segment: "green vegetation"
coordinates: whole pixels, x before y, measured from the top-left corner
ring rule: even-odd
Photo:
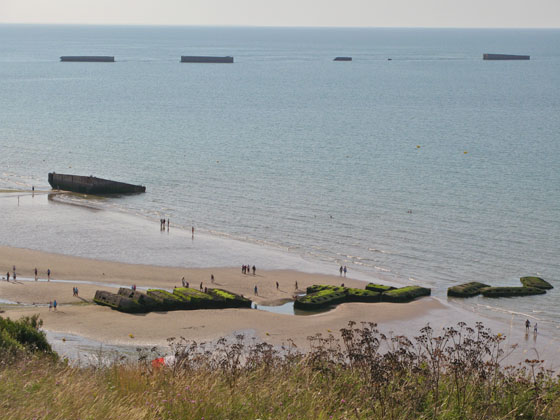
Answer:
[[[543,289],[552,289],[553,287],[550,283],[539,277],[529,276],[525,277],[521,277],[520,280],[524,287],[531,287]]]
[[[252,303],[250,300],[242,296],[222,289],[212,288],[213,289],[208,289],[208,293],[217,299],[224,302],[225,307],[232,308],[239,308],[243,307],[250,308]]]
[[[44,332],[40,331],[42,323],[37,314],[30,317],[23,317],[17,321],[13,321],[9,318],[4,318],[0,317],[0,355],[5,354],[15,355],[23,353],[42,353],[51,356],[55,356],[50,345],[47,341]]]
[[[243,308],[250,308],[252,302],[240,295],[221,289],[208,289],[207,294],[195,289],[182,287],[173,289],[173,293],[164,290],[156,289],[149,289],[146,294],[126,288],[121,288],[117,294],[98,290],[95,295],[94,302],[100,305],[108,306],[121,312],[136,313],[144,313],[154,311],[189,310],[202,309]]]
[[[347,296],[346,301],[351,302],[379,302],[381,299],[381,293],[368,290],[359,289],[353,288],[347,288]]]
[[[482,290],[482,295],[486,297],[490,297],[494,298],[499,297],[505,297],[524,296],[544,294],[546,293],[546,290],[538,288],[532,287],[490,287]]]
[[[346,302],[408,302],[422,296],[429,296],[432,290],[416,286],[412,286],[396,289],[390,286],[376,285],[370,283],[366,287],[367,290],[326,285],[314,285],[307,288],[308,295],[297,297],[294,303],[295,309],[310,310],[315,310]]]
[[[327,290],[332,290],[341,291],[345,288],[339,286],[327,285],[314,285],[307,287],[306,292],[308,294],[316,293],[317,292]]]
[[[471,282],[459,285],[448,288],[447,295],[455,297],[472,297],[480,294],[483,289],[491,286],[478,282]]]
[[[192,288],[181,287],[181,288],[173,288],[173,294],[179,297],[189,304],[183,307],[183,309],[202,309],[215,308],[218,306],[214,297],[209,294],[200,291]]]
[[[431,293],[431,289],[418,286],[410,286],[396,289],[385,292],[381,295],[381,300],[386,302],[403,303],[409,302],[419,297],[425,296],[429,296]]]
[[[384,285],[379,284],[369,283],[366,287],[366,289],[374,292],[378,292],[381,293],[396,289],[394,288],[396,287]]]
[[[136,362],[106,366],[75,367],[49,358],[21,357],[6,362],[6,357],[0,352],[0,411],[4,419],[104,419],[175,420],[227,419],[232,420],[263,419],[447,420],[491,419],[518,420],[526,419],[557,420],[560,416],[560,379],[544,368],[541,360],[527,360],[520,366],[507,368],[501,365],[505,337],[493,334],[479,323],[473,329],[461,323],[456,327],[444,328],[440,334],[425,326],[416,338],[386,337],[378,331],[375,324],[351,324],[340,331],[340,338],[317,336],[310,337],[308,353],[301,353],[294,347],[279,349],[265,343],[248,342],[241,334],[231,341],[220,340],[210,353],[204,345],[182,340],[174,341],[172,348],[177,360],[175,366],[154,369],[145,354]]]
[[[345,288],[327,288],[317,292],[298,297],[294,303],[294,308],[306,310],[316,310],[340,303],[345,302],[347,297],[347,293]]]
[[[155,289],[147,289],[147,295],[158,302],[159,310],[165,311],[166,310],[176,310],[181,309],[183,304],[184,304],[184,300],[177,296],[165,290]]]

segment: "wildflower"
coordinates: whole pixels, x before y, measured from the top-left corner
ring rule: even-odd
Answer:
[[[346,400],[345,399],[341,399],[341,403],[346,403]]]

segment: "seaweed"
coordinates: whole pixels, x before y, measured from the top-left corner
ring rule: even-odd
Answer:
[[[524,296],[544,294],[546,293],[546,290],[534,287],[490,287],[482,290],[483,296],[488,297],[494,298],[499,297],[505,297]]]
[[[323,308],[346,301],[347,293],[345,289],[340,291],[338,290],[324,289],[324,290],[298,297],[294,303],[294,308],[298,309],[311,310]]]
[[[550,283],[539,277],[531,276],[527,276],[525,277],[521,277],[520,280],[524,287],[531,287],[548,290],[548,289],[552,289],[553,287]]]
[[[403,303],[409,302],[419,297],[425,296],[429,296],[431,293],[431,289],[418,286],[408,286],[396,289],[395,289],[382,293],[381,300],[386,302]]]
[[[478,282],[470,282],[448,288],[447,295],[455,297],[472,297],[480,294],[483,289],[491,286]]]
[[[381,293],[373,291],[353,288],[347,288],[347,297],[346,302],[381,302]]]
[[[369,283],[370,284],[366,285],[366,290],[377,292],[381,293],[396,289],[395,287],[391,286],[383,285],[379,284]]]

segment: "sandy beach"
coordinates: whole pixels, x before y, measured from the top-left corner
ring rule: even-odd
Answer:
[[[347,326],[349,320],[381,323],[423,317],[434,311],[441,311],[446,308],[434,298],[426,298],[407,304],[378,303],[374,304],[353,303],[341,305],[331,311],[307,316],[286,315],[251,309],[179,311],[133,315],[122,313],[91,303],[96,290],[116,291],[118,286],[156,287],[170,289],[181,284],[182,276],[197,288],[201,282],[208,287],[220,287],[247,296],[259,305],[277,305],[289,301],[296,292],[294,284],[297,280],[299,292],[303,292],[308,285],[325,284],[365,287],[365,282],[343,277],[304,273],[287,270],[262,271],[257,268],[255,276],[242,274],[240,268],[194,269],[125,264],[87,259],[0,246],[0,266],[7,272],[15,264],[18,282],[0,280],[0,299],[20,303],[22,306],[4,305],[4,316],[17,317],[38,313],[44,321],[44,328],[50,331],[70,333],[112,344],[165,345],[169,337],[182,337],[198,340],[212,340],[241,331],[248,331],[260,338],[276,344],[292,339],[299,346],[305,346],[308,336],[318,333],[326,334]],[[57,312],[49,311],[48,302],[56,299],[59,305]],[[46,282],[46,271],[50,267],[52,282]],[[79,297],[74,297],[71,290],[75,286],[79,288]],[[33,281],[35,266],[39,273],[39,282]],[[260,294],[255,297],[253,290],[256,284]],[[215,284],[210,283],[210,274],[215,275]]]

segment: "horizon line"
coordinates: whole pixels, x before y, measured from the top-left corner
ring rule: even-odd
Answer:
[[[87,26],[110,27],[173,27],[180,28],[184,27],[203,28],[246,28],[295,29],[481,29],[504,30],[560,30],[560,26],[556,27],[544,27],[488,26],[385,26],[338,26],[316,25],[311,26],[293,25],[258,25],[236,24],[164,24],[138,23],[91,23],[69,22],[4,22],[0,21],[0,25],[43,26]]]

